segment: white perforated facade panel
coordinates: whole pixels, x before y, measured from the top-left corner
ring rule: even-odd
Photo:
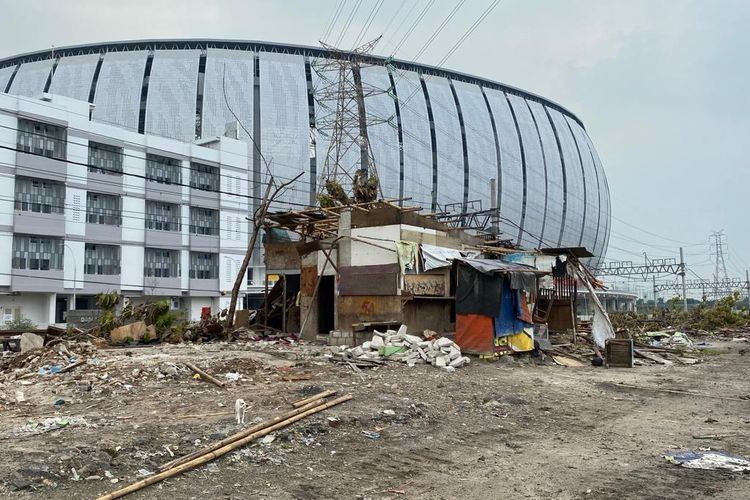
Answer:
[[[500,227],[503,238],[518,240],[523,203],[523,173],[519,141],[513,118],[504,93],[493,89],[486,89],[486,94],[492,110],[496,125],[501,155],[501,177],[500,182],[501,192],[498,202],[500,214]]]
[[[365,107],[368,120],[368,134],[377,172],[384,197],[392,199],[399,198],[399,189],[400,167],[398,133],[395,106],[392,94],[388,92],[391,86],[387,68],[380,66],[370,66],[362,69],[361,74],[363,89],[365,96]]]
[[[36,97],[42,94],[47,80],[53,64],[53,59],[38,61],[22,64],[19,68],[10,90],[10,94],[25,96]]]
[[[8,66],[0,69],[0,93],[4,92],[11,77],[16,67],[17,66]]]
[[[437,77],[425,78],[434,121],[437,140],[438,164],[438,193],[437,202],[440,207],[450,204],[460,204],[454,211],[461,211],[460,205],[464,198],[464,170],[463,151],[461,131],[457,110],[448,79]]]
[[[60,61],[52,78],[50,89],[50,93],[62,95],[83,101],[88,101],[92,80],[99,57],[98,53],[89,55],[68,57],[63,57]]]
[[[567,195],[567,209],[565,230],[562,243],[563,246],[576,246],[580,245],[584,221],[584,213],[585,199],[583,183],[582,169],[575,143],[564,116],[558,111],[548,107],[548,111],[561,146],[566,175]]]
[[[277,204],[273,208],[278,210],[297,209],[309,204],[311,183],[310,172],[309,145],[310,131],[308,105],[308,96],[304,60],[303,56],[260,52],[260,122],[262,130],[261,149],[278,183],[288,182],[302,172],[303,175],[283,193]]]
[[[524,229],[521,240],[524,247],[529,248],[543,246],[546,212],[545,202],[547,194],[545,165],[539,136],[532,116],[525,99],[512,94],[507,95],[513,110],[522,139],[526,168],[526,213],[524,223]]]
[[[600,201],[600,190],[597,170],[592,156],[589,150],[584,131],[580,127],[577,122],[569,117],[565,117],[572,132],[577,146],[580,153],[586,186],[586,199],[587,215],[582,243],[588,250],[593,251],[597,243],[597,235],[601,220]]]
[[[154,56],[149,81],[147,100],[145,132],[148,133],[188,141],[195,140],[195,119],[198,70],[200,51],[196,50],[156,50]]]
[[[134,51],[132,52],[110,52],[105,54],[97,83],[94,102],[95,106],[93,116],[94,120],[112,124],[132,130],[137,130],[138,126],[141,90],[147,55],[147,51]]]
[[[460,82],[454,82],[454,86],[460,102],[467,142],[469,166],[469,187],[468,198],[469,202],[480,201],[482,210],[487,210],[491,208],[490,180],[498,177],[498,171],[495,142],[490,115],[481,90],[477,85]],[[474,210],[479,210],[480,206],[475,206]]]
[[[208,48],[207,53],[204,83],[202,121],[202,137],[224,136],[228,124],[236,121],[225,101],[224,91],[226,88],[226,99],[241,123],[248,131],[253,132],[253,66],[254,56],[253,52]],[[239,137],[243,140],[247,138],[247,133],[239,126]]]
[[[412,72],[394,70],[393,74],[399,101],[402,124],[404,159],[404,198],[410,198],[404,205],[419,205],[426,208],[431,208],[433,171],[432,150],[429,119],[425,100],[418,75]]]
[[[527,101],[537,125],[542,144],[546,166],[547,182],[547,207],[544,238],[546,246],[559,246],[560,229],[563,223],[563,218],[565,194],[563,169],[555,135],[543,105],[535,101]]]

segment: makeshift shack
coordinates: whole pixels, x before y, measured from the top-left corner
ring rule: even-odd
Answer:
[[[455,331],[455,315],[451,259],[479,255],[477,247],[485,241],[460,229],[452,228],[432,218],[417,214],[415,209],[403,208],[387,202],[376,202],[368,204],[271,214],[272,227],[297,232],[301,240],[294,242],[272,242],[267,245],[266,258],[267,272],[288,276],[296,272],[291,268],[298,264],[299,295],[286,299],[299,306],[300,331],[303,338],[314,339],[332,332],[339,340],[333,343],[358,343],[355,334],[360,333],[363,339],[374,329],[398,328],[402,324],[408,325],[410,331],[421,332],[426,329],[441,333]]]
[[[500,352],[526,352],[534,349],[534,306],[537,299],[537,277],[547,274],[529,265],[488,259],[464,258],[455,258],[453,263],[456,280],[456,342],[463,352],[484,355],[490,355]]]

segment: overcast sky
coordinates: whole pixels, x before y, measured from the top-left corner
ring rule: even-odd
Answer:
[[[750,0],[503,0],[443,66],[512,84],[555,100],[581,117],[604,163],[612,194],[613,222],[608,259],[643,261],[643,251],[654,257],[677,256],[677,247],[684,242],[688,265],[700,276],[709,278],[713,271],[707,247],[710,232],[723,229],[727,235],[729,256],[726,261],[730,277],[743,277],[750,260],[750,171],[747,164],[750,153],[750,71],[749,66]],[[0,57],[56,46],[124,39],[213,37],[317,44],[340,0],[239,0],[128,0],[0,0]],[[384,0],[365,38],[385,34],[376,52],[390,54],[428,0]],[[467,0],[418,60],[435,65],[492,1]],[[435,0],[432,7],[395,55],[403,59],[412,59],[459,0]],[[342,29],[357,0],[346,0],[342,14],[332,30],[331,43],[343,34],[341,46],[350,47],[379,0],[363,0],[346,32]]]

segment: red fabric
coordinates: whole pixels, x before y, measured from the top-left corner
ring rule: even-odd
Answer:
[[[533,324],[532,314],[529,308],[525,291],[519,291],[518,293],[520,304],[520,314],[518,318],[526,323]]]
[[[476,354],[493,354],[494,329],[493,318],[488,316],[472,314],[462,315],[457,313],[456,318],[456,343],[461,348],[462,352]]]

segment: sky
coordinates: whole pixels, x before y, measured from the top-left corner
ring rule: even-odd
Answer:
[[[750,2],[743,0],[502,0],[442,66],[511,84],[551,99],[571,110],[584,122],[604,164],[611,191],[613,218],[608,260],[644,261],[644,251],[651,258],[679,257],[678,247],[684,246],[689,278],[711,278],[714,270],[709,251],[709,234],[723,229],[727,241],[726,266],[729,277],[743,277],[750,266],[750,195],[750,100],[746,94],[750,87]],[[318,45],[342,0],[211,0],[80,0],[63,2],[44,0],[0,0],[0,57],[57,46],[106,41],[151,38],[219,38],[260,40]],[[489,0],[343,0],[343,8],[326,41],[350,48],[372,13],[372,20],[362,39],[384,35],[374,52],[409,60],[436,65],[493,1]],[[650,284],[630,279],[616,285],[637,290],[650,290]],[[423,46],[457,5],[456,13],[424,51]],[[407,33],[420,11],[432,1],[421,21]]]

